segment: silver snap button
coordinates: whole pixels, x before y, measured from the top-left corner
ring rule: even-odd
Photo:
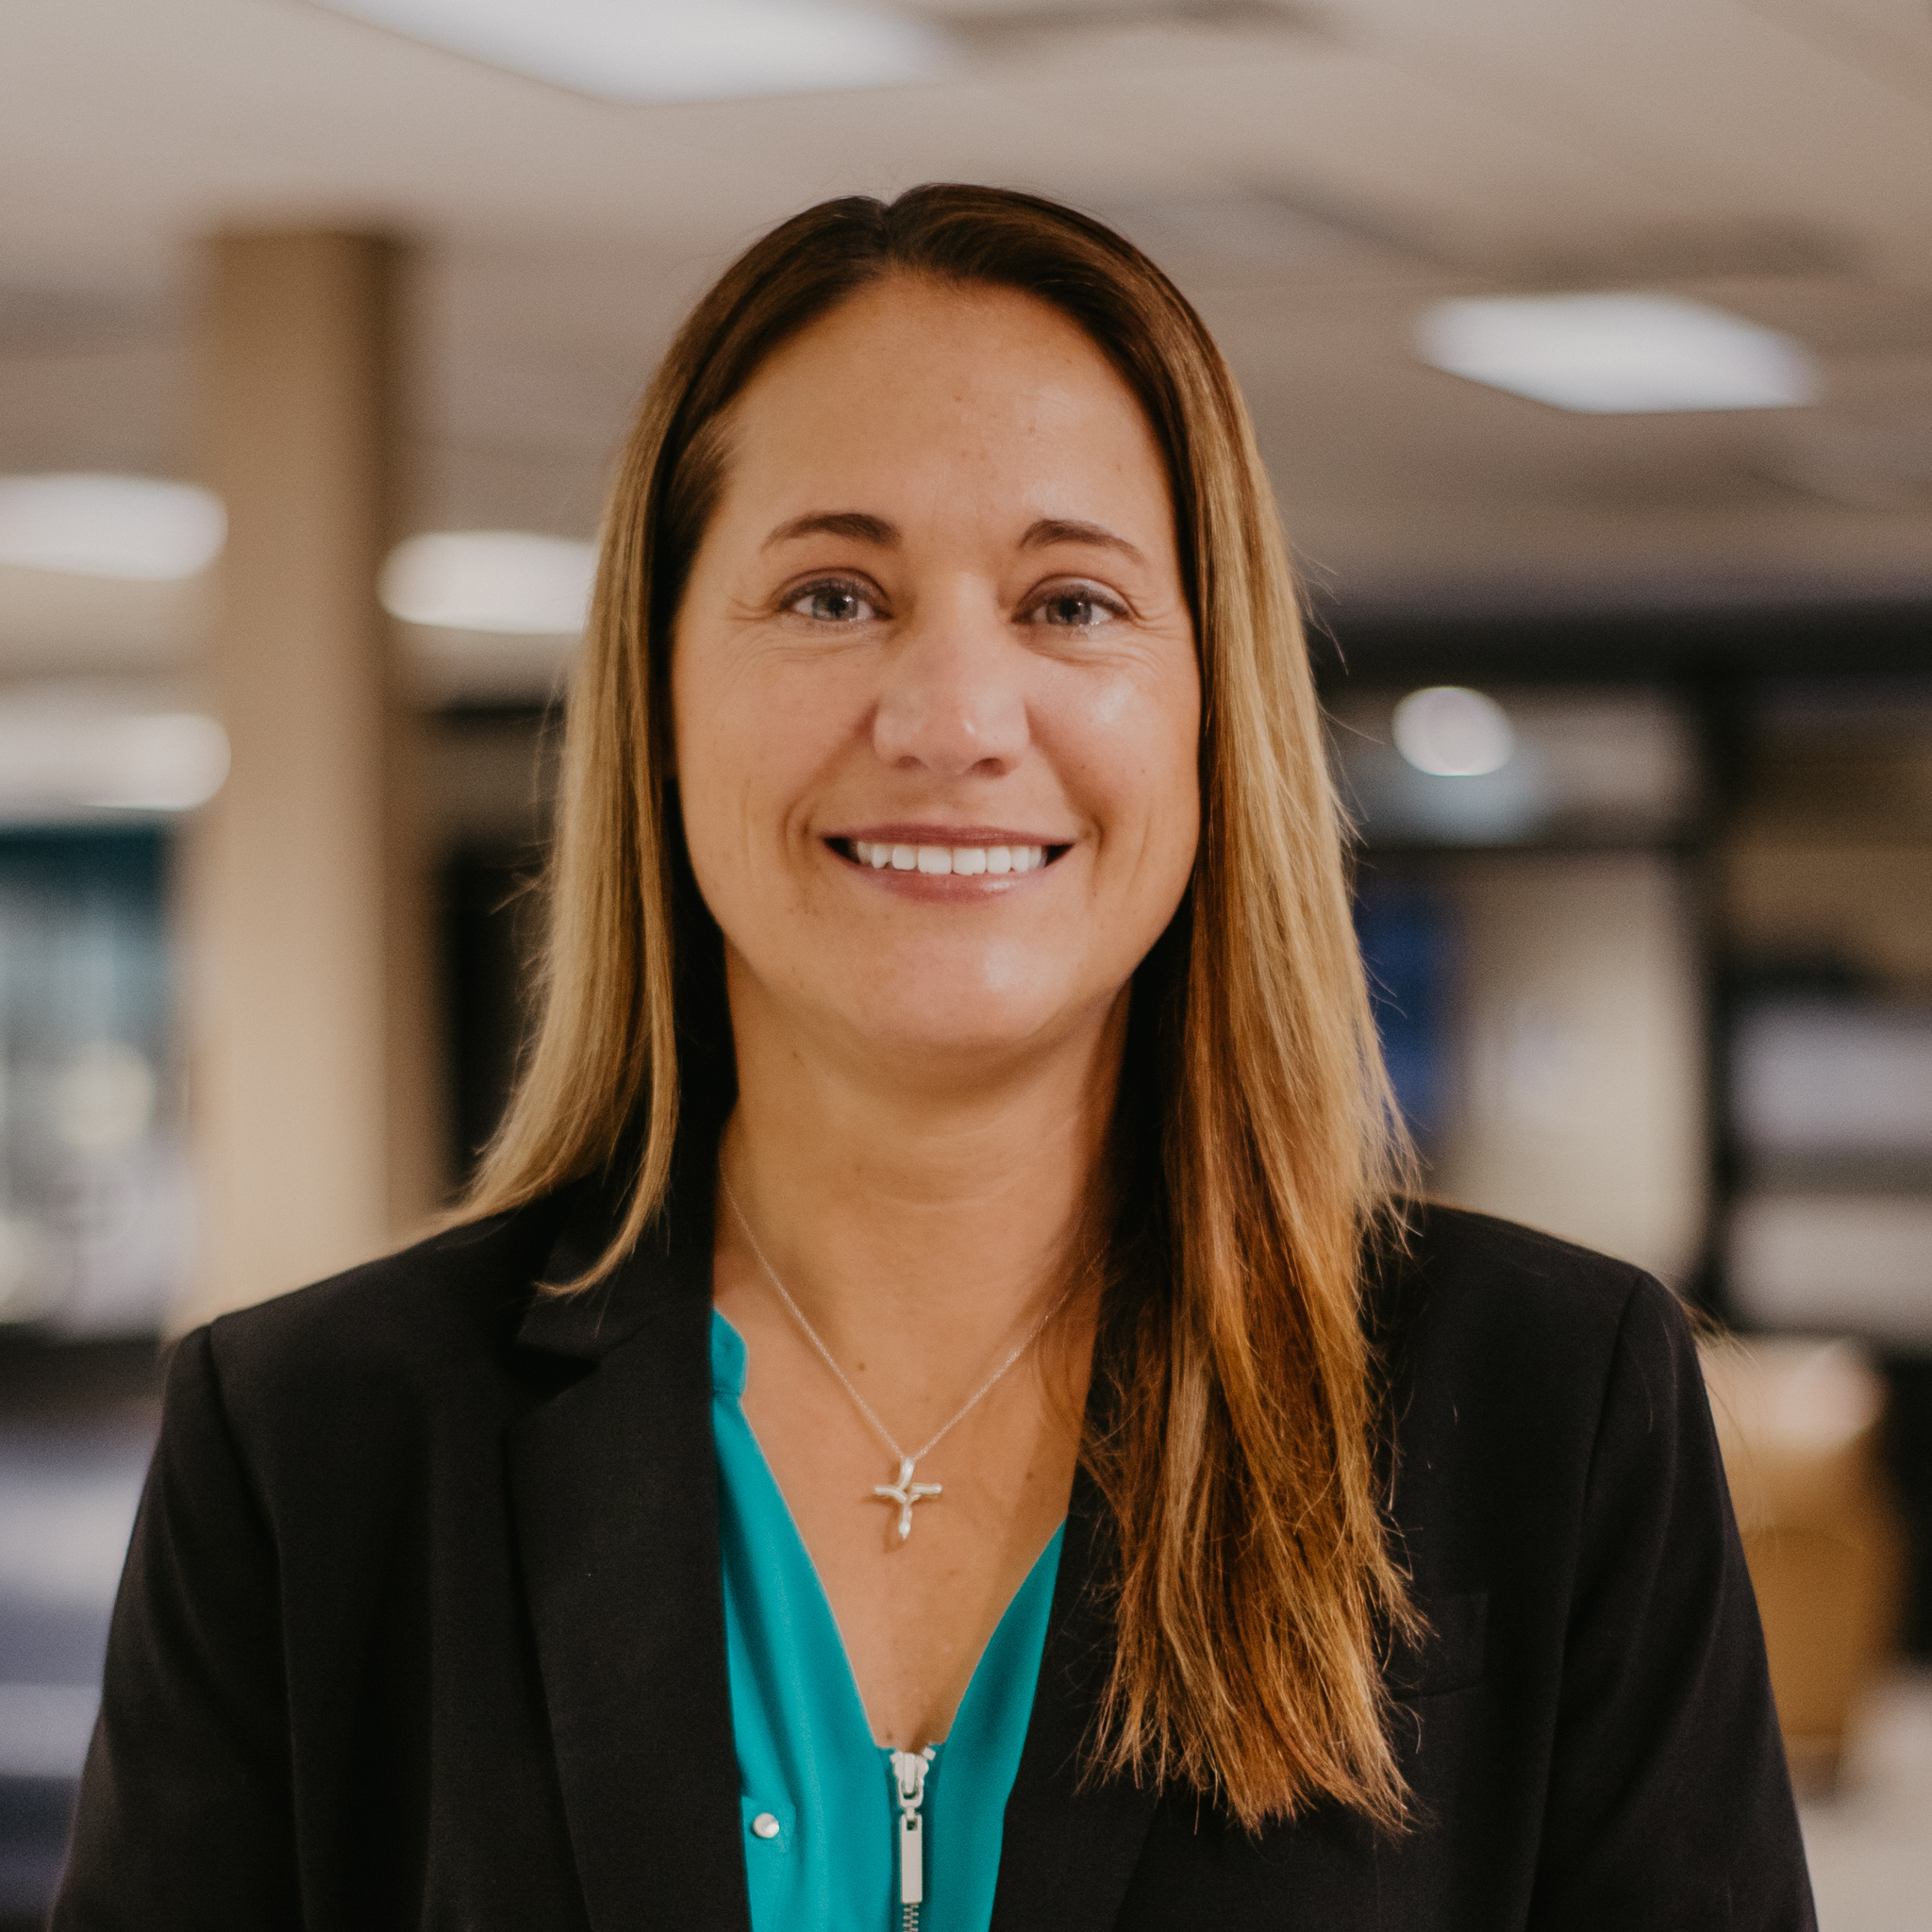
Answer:
[[[769,1812],[762,1812],[755,1817],[750,1827],[754,1835],[762,1840],[770,1840],[779,1836],[781,1829],[780,1823],[774,1815]]]

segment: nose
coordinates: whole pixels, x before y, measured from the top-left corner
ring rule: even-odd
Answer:
[[[1000,775],[1015,767],[1025,749],[1029,731],[1024,681],[1025,658],[996,616],[983,618],[958,609],[904,632],[886,654],[873,725],[874,746],[881,760],[902,770],[922,769],[940,778]]]

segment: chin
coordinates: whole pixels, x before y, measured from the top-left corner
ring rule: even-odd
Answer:
[[[1044,1030],[1037,1016],[996,1012],[978,1014],[951,1013],[937,1021],[930,1014],[881,1013],[874,1008],[848,1016],[853,1031],[885,1056],[929,1061],[993,1061],[1032,1049]]]
[[[879,1053],[929,1067],[943,1063],[966,1071],[977,1064],[991,1066],[1037,1050],[1061,1032],[1077,1027],[1092,1011],[1095,1001],[1082,990],[1043,985],[1037,971],[1017,981],[1010,975],[954,970],[927,961],[921,966],[856,974],[849,983],[861,996],[841,1000],[850,1030]]]

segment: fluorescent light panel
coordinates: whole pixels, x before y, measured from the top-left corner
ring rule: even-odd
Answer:
[[[217,721],[198,713],[110,708],[87,699],[31,692],[0,699],[0,823],[53,821],[107,811],[164,812],[189,811],[212,798],[228,775],[229,741]]]
[[[186,483],[131,475],[69,473],[0,476],[0,563],[62,573],[130,580],[163,581],[193,577],[219,555],[226,537],[223,503],[210,492]]]
[[[1614,292],[1553,296],[1461,299],[1435,303],[1419,320],[1415,339],[1423,360],[1448,373],[1566,409],[1592,414],[1790,408],[1816,402],[1822,386],[1812,358],[1795,340],[1707,305],[1671,296]]]
[[[508,531],[460,531],[424,534],[405,541],[390,554],[379,577],[378,591],[385,609],[405,623],[443,628],[533,636],[558,636],[580,633],[586,621],[598,556],[594,545],[530,533]]]
[[[318,0],[318,4],[418,41],[593,96],[624,102],[663,102],[876,87],[927,79],[942,66],[948,45],[930,25],[847,0]]]

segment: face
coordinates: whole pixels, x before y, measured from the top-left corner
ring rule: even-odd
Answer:
[[[1060,312],[1017,292],[894,279],[856,296],[769,360],[731,410],[724,487],[676,622],[673,666],[675,760],[696,881],[724,935],[734,1010],[751,1000],[835,1047],[932,1058],[1013,1054],[1105,1021],[1180,901],[1197,847],[1199,680],[1164,465],[1140,405],[1096,347]]]

